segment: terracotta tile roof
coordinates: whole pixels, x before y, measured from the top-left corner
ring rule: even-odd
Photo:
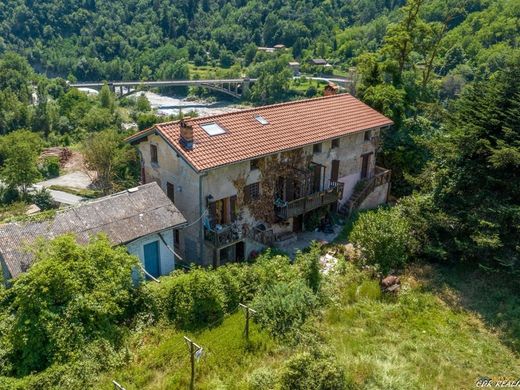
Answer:
[[[272,105],[212,116],[186,119],[187,124],[193,126],[194,138],[194,146],[192,150],[185,150],[179,142],[180,130],[178,121],[160,124],[129,137],[126,141],[133,142],[156,131],[198,171],[208,170],[220,166],[301,147],[364,130],[391,125],[392,121],[349,94],[339,94],[330,96]],[[224,134],[209,136],[200,125],[215,123],[225,130]],[[263,125],[254,118],[259,114],[268,121],[268,125]]]

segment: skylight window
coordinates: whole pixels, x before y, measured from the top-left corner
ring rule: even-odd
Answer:
[[[260,115],[256,115],[255,118],[260,124],[265,125],[269,124],[268,120],[264,118],[264,117]]]
[[[213,136],[223,134],[227,132],[221,127],[221,126],[216,123],[208,123],[206,124],[202,124],[201,126],[203,129],[208,135]]]

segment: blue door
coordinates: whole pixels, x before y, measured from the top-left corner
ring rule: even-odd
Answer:
[[[145,270],[151,275],[155,277],[160,277],[160,259],[159,244],[159,240],[151,243],[144,245],[144,254]]]

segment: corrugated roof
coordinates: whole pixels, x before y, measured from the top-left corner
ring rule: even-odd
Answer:
[[[53,219],[37,222],[19,222],[0,225],[0,257],[5,263],[12,277],[18,276],[21,272],[25,272],[32,262],[34,257],[27,250],[38,238],[51,239],[63,234],[72,233],[76,235],[80,243],[87,243],[89,238],[103,231],[114,245],[124,244],[144,236],[183,224],[187,221],[157,184],[153,182],[139,187],[134,191],[125,191],[59,211]]]
[[[393,124],[391,120],[349,94],[340,94],[329,96],[272,105],[212,116],[195,118],[184,120],[194,128],[194,146],[192,150],[185,150],[179,142],[180,130],[179,121],[160,124],[135,134],[127,139],[131,143],[149,134],[159,132],[168,142],[177,151],[198,171],[208,170],[219,166],[255,158],[320,142],[352,133]],[[201,128],[201,124],[215,123],[226,131],[222,134],[211,136]],[[268,121],[269,125],[263,125],[254,118],[260,115]]]

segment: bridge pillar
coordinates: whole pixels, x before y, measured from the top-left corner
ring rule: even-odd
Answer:
[[[247,94],[250,88],[250,83],[251,85],[250,79],[248,77],[243,79],[242,88],[242,94],[243,96]]]

